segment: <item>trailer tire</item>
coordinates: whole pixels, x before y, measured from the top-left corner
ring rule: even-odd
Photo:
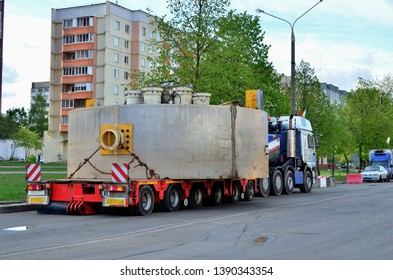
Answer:
[[[224,196],[222,187],[220,186],[213,186],[211,194],[211,203],[213,206],[217,206],[222,204],[223,200],[223,196]]]
[[[175,184],[170,184],[164,194],[164,199],[160,202],[163,211],[172,212],[179,210],[181,202],[181,196],[179,187]]]
[[[269,195],[271,187],[270,188],[270,183],[268,178],[260,178],[262,179],[258,179],[259,185],[259,192],[262,197],[267,197]]]
[[[240,183],[238,181],[234,181],[233,183],[232,181],[232,193],[230,198],[230,202],[235,203],[237,203],[240,199],[241,192]]]
[[[203,204],[203,195],[202,191],[200,187],[193,187],[192,189],[191,187],[189,198],[189,204],[190,208],[197,209],[201,208]]]
[[[284,192],[289,195],[293,193],[295,183],[294,179],[294,175],[292,171],[293,170],[288,169],[285,174],[284,183]]]
[[[252,201],[254,197],[255,193],[254,184],[254,182],[250,180],[251,181],[248,181],[246,188],[246,190],[244,198],[245,201]]]
[[[302,187],[300,187],[300,191],[303,193],[309,193],[311,191],[312,187],[312,175],[310,171],[308,170],[306,170],[304,174],[304,182]]]
[[[276,169],[273,173],[271,184],[271,188],[270,193],[276,196],[278,196],[282,193],[284,185],[283,176],[280,170]]]
[[[138,205],[133,207],[133,210],[136,215],[142,216],[149,215],[152,213],[154,206],[154,193],[152,189],[149,185],[145,185],[140,188],[139,193],[139,201]]]

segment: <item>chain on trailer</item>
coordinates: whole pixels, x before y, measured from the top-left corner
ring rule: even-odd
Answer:
[[[135,153],[131,152],[126,149],[128,153],[132,158],[128,163],[129,165],[137,161],[137,165],[133,167],[135,168],[140,167],[144,167],[146,171],[146,178],[149,179],[155,178],[156,179],[160,179],[160,175],[156,173],[154,169],[152,169],[144,162]],[[68,179],[72,179],[77,172],[85,165],[88,163],[88,164],[98,172],[105,175],[111,175],[111,173],[103,171],[99,169],[90,161],[93,156],[103,147],[99,146],[91,155],[83,160],[83,162],[79,163],[79,165],[75,171],[71,173],[68,177]]]

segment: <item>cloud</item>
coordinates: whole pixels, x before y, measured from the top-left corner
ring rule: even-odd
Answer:
[[[3,84],[12,83],[18,81],[18,73],[16,68],[11,66],[4,65],[3,70]]]

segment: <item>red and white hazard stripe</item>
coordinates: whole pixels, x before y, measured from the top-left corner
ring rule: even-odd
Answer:
[[[27,164],[26,167],[26,178],[27,182],[37,182],[41,181],[41,168],[40,164]]]
[[[122,183],[126,183],[128,180],[128,175],[129,165],[127,164],[121,164],[115,163],[113,164],[112,165],[112,180],[113,182]]]

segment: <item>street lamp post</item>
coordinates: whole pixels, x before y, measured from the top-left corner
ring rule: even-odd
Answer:
[[[295,23],[312,9],[324,0],[321,0],[315,4],[300,16],[292,23],[289,22],[289,21],[269,13],[265,12],[265,11],[260,9],[256,9],[257,14],[258,13],[263,13],[267,15],[285,22],[288,23],[291,29],[291,113],[292,115],[296,115],[296,98],[295,85],[296,87],[295,80],[295,68],[296,64],[295,57],[295,38],[294,29]]]

